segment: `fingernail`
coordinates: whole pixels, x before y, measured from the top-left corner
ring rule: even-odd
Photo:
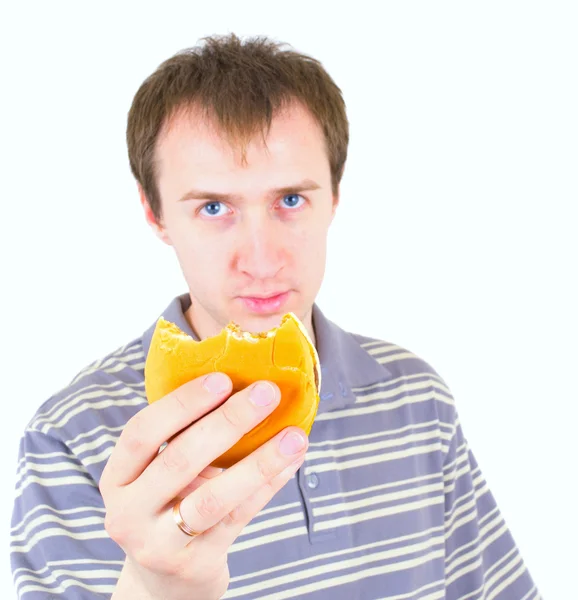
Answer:
[[[280,443],[280,448],[281,452],[285,455],[291,455],[296,453],[300,451],[305,445],[305,440],[302,435],[294,431],[292,431],[285,434]]]
[[[250,392],[250,400],[257,406],[266,406],[271,404],[275,397],[275,391],[273,387],[270,383],[266,382],[259,382],[253,386]]]
[[[225,375],[220,373],[211,373],[205,377],[203,382],[203,386],[210,392],[214,394],[221,394],[229,389],[230,382],[229,378]]]

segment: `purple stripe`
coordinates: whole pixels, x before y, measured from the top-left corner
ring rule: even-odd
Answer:
[[[420,598],[437,589],[443,589],[443,585],[435,582],[443,581],[444,575],[444,562],[443,557],[426,561],[423,565],[407,567],[387,573],[379,569],[380,565],[378,561],[371,561],[371,556],[367,555],[368,560],[362,564],[329,572],[323,575],[291,580],[284,585],[267,588],[260,588],[260,595],[255,597],[255,591],[246,596],[252,598],[266,597],[269,593],[277,595],[283,592],[295,590],[296,597],[311,600],[317,599],[322,600],[329,598],[341,598],[349,600],[360,598],[373,598],[408,593],[427,584],[436,584]],[[320,591],[306,593],[298,589],[302,586],[320,580],[330,580],[337,577],[353,574],[372,568],[377,569],[377,573],[372,576],[366,576],[355,582],[333,586],[329,586]],[[360,596],[361,591],[368,589],[367,583],[360,582],[378,578],[375,583],[378,587],[374,588],[373,596]],[[427,554],[413,554],[403,556],[395,561],[387,564],[399,564],[406,560]],[[243,581],[236,585],[232,584],[229,589],[235,589],[243,586],[247,581]],[[377,589],[381,590],[381,596],[375,596]],[[325,565],[333,561],[325,561]],[[267,581],[266,575],[263,581]]]

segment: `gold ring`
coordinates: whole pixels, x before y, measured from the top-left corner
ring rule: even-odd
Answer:
[[[178,499],[173,506],[173,516],[176,523],[182,532],[191,537],[196,537],[203,532],[198,532],[189,527],[186,523],[182,517],[180,510],[180,506],[183,499]]]

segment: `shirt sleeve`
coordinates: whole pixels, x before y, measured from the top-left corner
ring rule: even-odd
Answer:
[[[445,546],[446,600],[541,600],[541,596],[525,565],[511,533],[504,520],[465,437],[456,412],[453,432],[444,464],[445,522]]]
[[[84,465],[63,442],[39,431],[26,429],[20,440],[10,538],[11,567],[18,598],[22,600],[97,600],[110,599],[121,571],[124,560],[124,552],[108,535],[104,528],[105,508],[98,486]]]

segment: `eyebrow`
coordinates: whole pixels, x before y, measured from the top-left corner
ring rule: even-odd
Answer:
[[[236,194],[220,193],[204,190],[192,189],[182,196],[179,201],[194,200],[207,200],[223,202],[239,201],[243,196]],[[322,187],[311,179],[305,179],[292,185],[272,189],[267,192],[268,197],[272,197],[306,191],[318,190]]]

